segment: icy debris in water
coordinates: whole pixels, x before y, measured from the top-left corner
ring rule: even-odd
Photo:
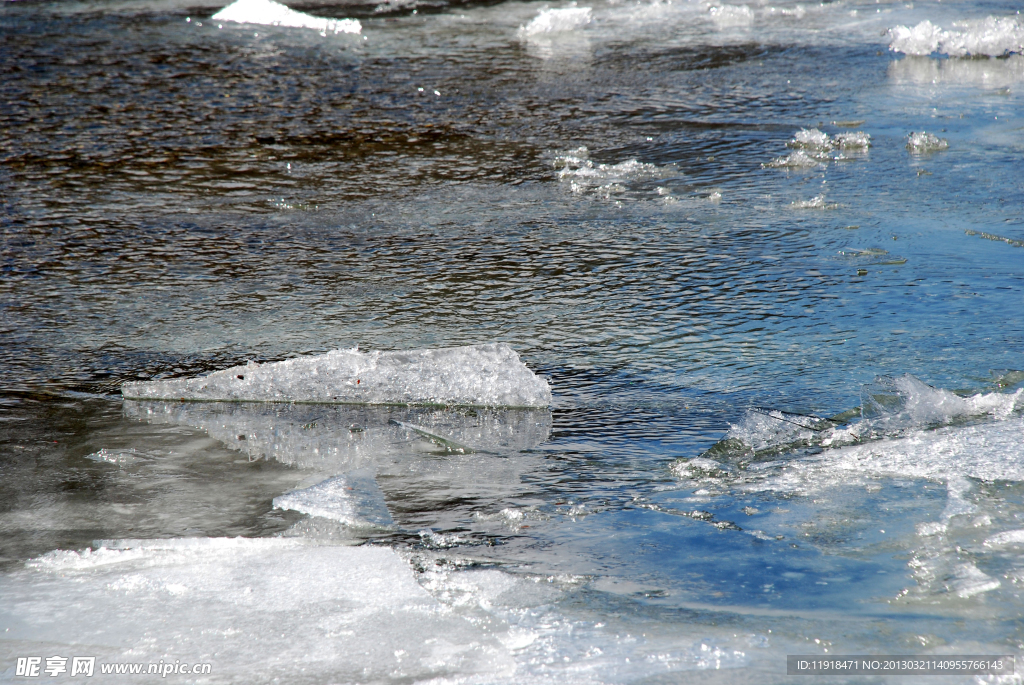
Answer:
[[[351,526],[366,526],[387,527],[393,523],[382,493],[371,473],[358,471],[328,479],[311,487],[290,492],[273,499],[273,508],[296,511],[312,516],[330,519]]]
[[[702,457],[690,459],[679,459],[670,466],[670,470],[675,477],[682,478],[696,479],[717,478],[725,476],[730,469],[726,466],[714,460]]]
[[[789,155],[779,157],[762,166],[772,168],[809,168],[819,166],[822,162],[817,158],[802,150],[798,150]]]
[[[815,128],[816,129],[800,129],[786,145],[796,150],[789,155],[780,157],[762,166],[776,168],[808,168],[832,161],[842,161],[848,159],[842,152],[853,151],[863,152],[870,147],[870,135],[862,131],[840,133],[833,137]]]
[[[558,171],[559,181],[569,182],[573,193],[580,194],[594,192],[608,197],[612,193],[620,193],[627,191],[626,184],[644,180],[669,177],[675,174],[674,166],[662,167],[632,159],[615,164],[595,164],[589,157],[589,150],[585,147],[580,147],[555,156],[553,165]]]
[[[136,463],[142,459],[136,449],[132,448],[120,450],[110,450],[103,448],[96,452],[89,454],[84,458],[99,462],[114,464],[121,466]]]
[[[933,134],[925,132],[912,132],[908,138],[906,148],[913,153],[919,154],[938,151],[947,149],[949,146],[947,139],[942,139]]]
[[[714,5],[709,8],[709,13],[714,23],[720,27],[725,27],[746,26],[751,24],[754,18],[754,14],[750,7],[743,5]]]
[[[436,533],[428,529],[423,529],[418,534],[425,545],[435,548],[447,549],[467,542],[467,539],[454,533]]]
[[[570,31],[586,25],[592,21],[592,7],[569,7],[558,9],[542,9],[535,18],[519,30],[520,35],[526,37]]]
[[[842,133],[838,134],[833,138],[834,144],[843,150],[860,150],[867,149],[871,145],[870,141],[871,135],[861,131],[854,131],[856,132]]]
[[[790,206],[795,209],[822,209],[829,210],[838,208],[840,206],[835,203],[828,203],[823,193],[811,199],[803,201],[794,201]]]
[[[978,236],[985,239],[999,242],[1003,242],[1009,245],[1017,247],[1024,247],[1024,241],[1005,237],[984,232],[980,232],[970,229],[966,229],[964,234],[971,236]],[[1022,372],[1015,372],[1019,374]]]
[[[990,16],[981,20],[954,22],[952,29],[944,30],[927,20],[921,22],[912,28],[900,25],[890,29],[888,33],[891,39],[889,50],[910,55],[924,56],[938,52],[952,57],[981,56],[999,57],[1007,54],[1024,52],[1024,24],[1017,16],[998,18]]]
[[[819,151],[826,151],[832,149],[832,142],[827,134],[817,129],[802,129],[795,134],[793,139],[790,143],[791,147],[801,148]]]
[[[501,342],[469,347],[364,353],[357,350],[336,350],[320,356],[302,357],[281,362],[238,366],[198,378],[124,383],[121,394],[127,399],[143,399],[402,404],[467,405],[481,406],[546,407],[551,403],[551,391],[546,381],[530,371],[511,347]]]
[[[293,10],[283,4],[270,0],[237,0],[212,16],[212,20],[285,27],[314,29],[323,33],[346,33],[357,34],[361,33],[361,25],[358,20],[317,17]]]

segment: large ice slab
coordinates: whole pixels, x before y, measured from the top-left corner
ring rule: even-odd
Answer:
[[[382,352],[362,352],[357,349],[332,351],[327,354],[262,364],[252,362],[197,378],[125,383],[121,392],[126,399],[159,399],[217,401],[249,401],[537,407],[547,407],[551,402],[551,391],[546,381],[529,370],[510,346],[501,342],[481,345],[453,348]]]
[[[236,0],[212,16],[212,20],[262,25],[313,29],[323,33],[352,33],[357,34],[361,32],[361,25],[358,20],[317,17],[293,10],[285,5],[271,0]]]

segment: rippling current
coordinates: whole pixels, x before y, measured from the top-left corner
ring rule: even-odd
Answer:
[[[786,654],[1016,654],[1024,643],[1024,212],[1024,23],[1014,2],[713,3],[602,0],[583,6],[532,2],[295,3],[305,16],[359,19],[358,34],[263,24],[251,0],[252,24],[211,19],[220,7],[176,0],[21,2],[0,5],[0,622],[0,680],[22,680],[18,658],[89,654],[104,662],[207,662],[212,672],[178,682],[788,683]],[[119,393],[124,381],[192,377],[250,361],[274,361],[346,348],[400,351],[498,342],[509,343],[554,392],[550,410],[128,402]],[[1020,682],[1021,676],[956,675],[935,682]],[[431,438],[432,431],[483,441],[476,452]],[[326,492],[334,510],[293,508]],[[159,682],[158,675],[122,675],[117,682]]]

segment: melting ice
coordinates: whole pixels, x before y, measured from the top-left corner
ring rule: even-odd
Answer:
[[[299,358],[275,363],[259,364],[253,362],[192,379],[124,383],[122,393],[126,399],[160,399],[395,404],[467,405],[482,406],[545,407],[551,403],[551,391],[546,381],[529,370],[511,347],[500,342],[469,347],[416,350],[404,352],[361,352],[357,350],[336,350],[320,356]]]

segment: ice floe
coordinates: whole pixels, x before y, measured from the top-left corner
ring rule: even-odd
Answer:
[[[270,0],[237,0],[212,16],[212,20],[240,23],[295,28],[304,28],[316,30],[325,35],[329,33],[341,33],[360,34],[362,29],[359,20],[317,17],[293,10],[284,4]]]
[[[302,357],[281,362],[260,364],[252,362],[220,371],[198,378],[124,383],[121,394],[127,399],[169,399],[215,401],[309,402],[336,403],[458,405],[481,406],[547,407],[551,401],[551,391],[546,381],[529,370],[511,347],[501,342],[467,347],[386,352],[362,352],[358,350],[336,350],[320,356]]]
[[[839,133],[832,137],[817,129],[805,129],[798,131],[786,145],[794,149],[792,153],[775,159],[762,166],[776,168],[809,168],[816,167],[831,161],[839,161],[850,159],[846,153],[862,153],[871,146],[871,135],[862,131]]]
[[[945,30],[927,20],[923,21],[912,27],[900,25],[889,30],[890,50],[907,54],[921,56],[939,53],[954,57],[977,56],[1002,56],[1007,54],[1024,52],[1024,25],[1018,16],[1004,17],[989,16],[984,19],[954,22],[951,29]]]
[[[538,576],[474,567],[472,561],[451,555],[450,538],[423,530],[423,540],[440,551],[404,555],[386,547],[326,545],[299,538],[204,538],[96,541],[93,550],[56,550],[0,577],[0,632],[12,654],[80,654],[87,644],[98,676],[102,663],[211,662],[215,682],[421,682],[478,684],[546,684],[626,682],[672,674],[756,665],[763,669],[790,645],[781,643],[769,655],[766,638],[752,654],[747,634],[703,620],[684,626],[615,614],[597,619],[588,611],[568,613],[580,604],[570,598],[589,581],[571,574]],[[157,682],[160,678],[127,676],[124,682]],[[201,608],[203,622],[196,624],[196,611]]]

